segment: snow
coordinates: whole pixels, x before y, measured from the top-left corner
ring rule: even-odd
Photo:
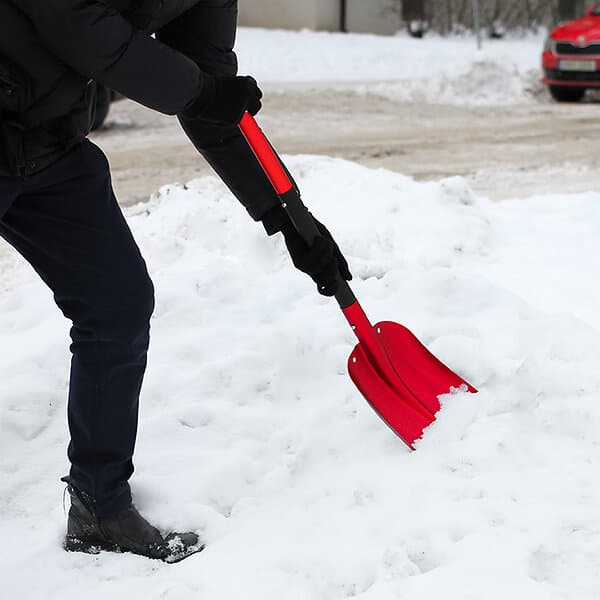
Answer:
[[[345,362],[356,340],[333,302],[317,295],[311,283],[291,267],[281,238],[267,238],[214,177],[165,186],[149,201],[127,209],[127,217],[149,265],[157,291],[149,368],[143,391],[133,491],[137,507],[164,531],[196,529],[208,546],[203,553],[174,566],[131,556],[66,554],[60,547],[64,532],[61,475],[67,472],[68,325],[54,306],[51,295],[28,266],[4,245],[0,250],[0,519],[2,599],[148,598],[226,600],[446,599],[451,600],[597,600],[599,596],[600,489],[595,480],[600,459],[600,377],[598,373],[600,270],[600,194],[542,195],[494,203],[475,194],[460,177],[422,184],[398,174],[324,157],[286,157],[311,210],[333,230],[355,273],[354,289],[372,320],[392,319],[407,325],[439,357],[481,390],[444,397],[442,413],[412,454],[380,421],[347,378]],[[479,53],[472,38],[412,38],[240,29],[238,40],[241,72],[252,73],[270,89],[319,86],[404,100],[461,104],[511,104],[536,100],[542,37],[488,41]]]
[[[296,32],[241,28],[238,34],[237,49],[240,60],[240,72],[252,74],[263,84],[273,83],[282,89],[290,85],[334,86],[356,90],[375,93],[398,100],[429,101],[450,104],[485,105],[502,105],[534,100],[541,94],[541,56],[545,32],[519,37],[510,36],[500,40],[485,40],[481,51],[477,50],[473,36],[439,37],[432,34],[421,40],[412,38],[405,34],[387,37],[364,34],[346,34],[304,31]]]
[[[49,293],[25,263],[10,251],[0,254],[0,316],[2,392],[0,396],[0,535],[3,546],[0,576],[3,598],[116,598],[308,600],[416,598],[565,600],[599,598],[600,489],[596,481],[600,452],[599,298],[600,238],[600,193],[546,196],[493,203],[474,194],[460,177],[422,184],[397,174],[324,157],[286,157],[307,203],[333,231],[353,266],[355,291],[373,320],[392,319],[407,325],[438,356],[480,389],[480,393],[447,396],[438,419],[412,454],[380,421],[346,377],[345,362],[355,340],[334,303],[317,295],[310,281],[290,267],[282,240],[265,236],[214,177],[165,187],[148,202],[127,210],[129,222],[146,258],[158,291],[148,375],[144,386],[133,490],[139,510],[165,530],[196,528],[209,546],[203,553],[174,566],[131,556],[66,554],[60,548],[64,525],[59,476],[66,472],[67,323],[58,315]]]

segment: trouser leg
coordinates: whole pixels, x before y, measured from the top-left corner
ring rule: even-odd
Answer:
[[[144,262],[114,197],[107,161],[99,148],[86,141],[48,169],[25,180],[21,193],[0,220],[0,234],[26,258],[52,290],[57,304],[72,323],[72,359],[68,407],[68,414],[71,439],[68,452],[73,483],[91,498],[99,515],[109,515],[128,507],[132,503],[128,481],[133,471],[132,457],[136,438],[139,394],[145,369],[149,335],[149,320],[154,306],[152,285]]]
[[[253,219],[258,220],[270,209],[279,204],[279,200],[266,176],[237,127],[224,127],[211,125],[199,120],[191,120],[180,116],[179,121],[187,135],[197,149],[247,210]],[[161,29],[157,35],[161,41],[175,48],[196,62],[202,70],[218,76],[231,76],[237,74],[237,59],[233,49],[235,41],[237,12],[237,0],[200,0],[194,7]]]
[[[23,187],[22,179],[17,177],[6,177],[0,176],[0,221],[3,216],[9,209],[21,192]]]

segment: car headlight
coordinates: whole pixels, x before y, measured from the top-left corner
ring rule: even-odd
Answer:
[[[548,37],[545,41],[544,46],[544,52],[555,52],[555,49],[556,45],[555,41],[550,38],[552,37]]]

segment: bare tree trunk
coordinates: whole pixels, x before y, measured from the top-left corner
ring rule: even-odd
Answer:
[[[453,28],[453,10],[454,8],[453,4],[453,0],[447,0],[447,17],[446,24],[447,22],[447,27],[446,31],[451,32]]]
[[[468,21],[468,14],[470,11],[469,0],[459,0],[459,3],[457,11],[456,22],[460,23],[465,26]]]
[[[558,0],[558,8],[559,18],[562,20],[569,20],[574,19],[577,15],[577,4],[576,0]]]
[[[560,20],[569,19],[582,14],[585,6],[593,4],[593,0],[481,0],[481,10],[482,26],[491,30],[496,26],[501,30],[516,28],[534,28],[540,26],[552,27]],[[473,24],[472,0],[395,0],[396,10],[401,11],[406,22],[420,20],[427,21],[433,30],[445,33],[455,31],[457,27],[471,28]]]
[[[402,16],[403,20],[407,21],[418,20],[425,20],[425,0],[402,0]]]

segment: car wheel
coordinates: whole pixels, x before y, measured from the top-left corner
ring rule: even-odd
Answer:
[[[96,110],[92,130],[94,131],[100,128],[103,124],[108,114],[111,101],[111,91],[107,88],[101,85],[97,85]]]
[[[584,96],[585,92],[585,88],[578,87],[549,86],[550,92],[552,96],[556,101],[561,102],[577,102],[581,101]]]

